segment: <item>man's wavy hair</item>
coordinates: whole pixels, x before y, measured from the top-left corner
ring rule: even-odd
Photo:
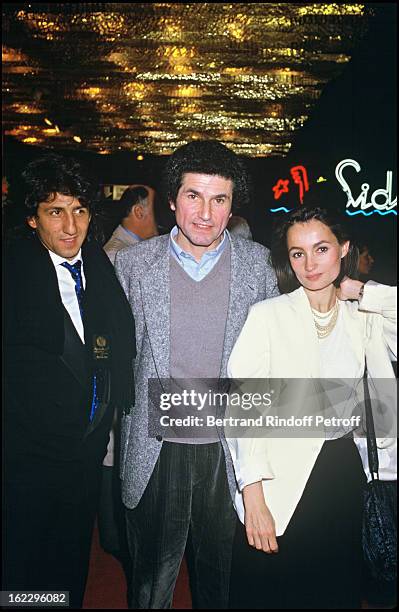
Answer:
[[[203,141],[194,141],[180,147],[170,156],[165,166],[163,174],[163,192],[168,202],[176,203],[177,195],[183,181],[183,176],[187,173],[196,173],[219,176],[227,179],[231,179],[233,183],[233,192],[232,211],[248,205],[250,197],[250,180],[244,163],[237,155],[217,140],[205,140]]]
[[[342,212],[332,209],[317,207],[301,207],[277,221],[273,231],[271,247],[271,259],[277,278],[278,286],[281,293],[289,293],[301,286],[297,278],[292,269],[289,258],[287,243],[287,234],[289,229],[296,223],[306,223],[314,219],[319,221],[328,227],[334,235],[340,245],[349,240],[350,246],[347,255],[341,259],[341,267],[339,275],[334,281],[334,285],[338,287],[345,276],[355,279],[357,278],[358,253],[358,249],[351,240],[350,234]]]
[[[21,187],[26,216],[33,216],[37,214],[37,209],[40,203],[50,201],[55,198],[56,193],[77,198],[81,204],[88,208],[91,212],[98,200],[99,196],[98,188],[89,177],[86,171],[78,161],[72,158],[66,158],[57,154],[47,154],[30,162],[22,174],[22,183]]]
[[[25,218],[36,216],[40,203],[52,201],[56,197],[56,193],[77,198],[83,206],[87,207],[92,217],[90,225],[90,234],[92,238],[97,238],[98,229],[96,215],[96,209],[101,197],[99,187],[83,166],[76,159],[65,157],[59,154],[49,153],[38,158],[29,163],[21,175],[21,179],[18,185],[18,199],[23,208],[23,214]]]

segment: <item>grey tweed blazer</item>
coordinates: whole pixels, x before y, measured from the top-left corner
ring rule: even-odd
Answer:
[[[123,503],[129,508],[134,508],[138,504],[150,478],[162,446],[162,442],[148,436],[148,393],[147,382],[149,378],[168,378],[170,363],[170,297],[169,276],[170,254],[168,235],[162,235],[122,250],[116,255],[115,264],[116,272],[132,308],[136,326],[137,354],[134,367],[136,387],[135,402],[130,414],[123,417],[121,437],[121,470]],[[269,250],[260,244],[231,235],[231,284],[220,376],[226,377],[229,356],[247,317],[249,307],[259,301],[279,294],[275,275],[268,262]],[[233,500],[236,488],[234,471],[227,443],[222,436],[229,486]]]

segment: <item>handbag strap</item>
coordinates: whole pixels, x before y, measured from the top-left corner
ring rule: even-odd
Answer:
[[[367,448],[369,467],[372,479],[372,480],[379,479],[379,464],[377,447],[374,423],[371,401],[368,384],[367,369],[367,363],[366,363],[363,377],[364,397],[366,421],[367,441]]]

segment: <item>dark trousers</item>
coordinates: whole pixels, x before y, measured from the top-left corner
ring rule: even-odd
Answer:
[[[240,522],[237,528],[234,545],[231,580],[230,607],[236,609],[361,609],[361,576],[362,554],[361,541],[362,493],[365,478],[359,454],[353,440],[347,438],[325,442],[317,459],[300,501],[284,534],[277,538],[280,551],[276,554],[267,554],[248,545],[244,526]]]
[[[5,535],[4,578],[3,589],[33,591],[70,591],[70,608],[81,609],[88,571],[91,539],[96,510],[99,485],[100,468],[88,470],[82,465],[80,469],[67,473],[61,471],[57,479],[54,474],[48,476],[44,472],[31,482],[14,481],[5,485]]]
[[[112,554],[117,558],[121,558],[125,556],[127,552],[127,546],[125,528],[124,508],[121,498],[120,480],[117,471],[117,467],[106,466],[102,466],[101,490],[97,517],[100,543],[105,552]]]
[[[121,563],[127,578],[129,581],[131,572],[126,533],[126,525],[124,508],[121,497],[121,483],[116,466],[112,467],[103,465],[101,469],[102,474],[101,483],[101,488],[97,519],[100,544],[104,551],[114,556]]]
[[[164,442],[161,452],[148,485],[138,506],[126,512],[128,540],[132,561],[131,608],[152,609],[171,608],[175,583],[188,539],[190,539],[192,555],[189,564],[192,587],[193,607],[205,609],[226,609],[228,602],[228,593],[232,547],[236,522],[236,517],[228,487],[223,449],[220,443],[195,445]]]

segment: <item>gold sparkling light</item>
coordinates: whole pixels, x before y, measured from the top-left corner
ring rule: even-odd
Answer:
[[[53,136],[57,135],[60,131],[58,128],[54,127],[54,128],[43,129],[43,134],[47,136]]]
[[[133,100],[143,100],[148,94],[150,87],[146,84],[134,82],[130,82],[125,84],[123,88],[124,91],[127,96],[128,97]]]
[[[177,3],[37,4],[14,12],[6,9],[7,26],[4,30],[2,52],[3,62],[4,132],[28,143],[70,147],[81,145],[104,154],[125,149],[154,154],[168,154],[176,147],[193,139],[219,138],[237,152],[249,156],[287,155],[296,131],[304,124],[327,82],[340,74],[356,43],[366,31],[371,12],[362,4],[319,3]],[[30,53],[39,40],[43,48],[43,62]],[[73,125],[74,132],[59,129],[48,116],[63,125]]]
[[[100,87],[87,87],[79,90],[79,94],[80,93],[90,98],[96,98],[101,94],[102,90]]]
[[[2,63],[11,62],[25,62],[28,60],[27,56],[19,51],[19,50],[2,45]]]
[[[19,103],[15,103],[10,105],[6,105],[3,107],[4,111],[10,110],[14,113],[19,114],[40,114],[43,112],[42,111],[39,107],[27,104]]]
[[[180,41],[182,34],[182,27],[180,22],[176,20],[170,18],[166,18],[162,17],[159,21],[159,27],[163,34],[165,40],[174,41]]]
[[[341,16],[350,15],[364,15],[364,4],[349,4],[327,3],[313,3],[311,4],[306,4],[302,7],[298,7],[298,15],[322,15],[326,16],[333,15]]]
[[[201,93],[201,88],[199,87],[194,86],[178,85],[176,89],[174,91],[174,95],[178,97],[189,98],[200,98],[202,94]]]

